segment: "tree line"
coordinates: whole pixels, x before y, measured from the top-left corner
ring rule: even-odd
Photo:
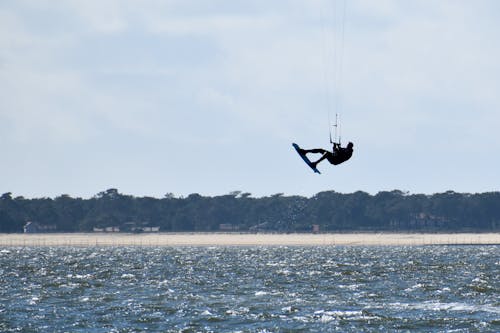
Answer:
[[[122,194],[116,189],[108,189],[88,199],[76,198],[64,195],[53,198],[38,198],[28,199],[21,196],[15,197],[9,192],[0,196],[0,233],[23,232],[23,226],[30,220],[52,231],[63,232],[87,232],[115,226],[121,231],[140,231],[147,227],[158,227],[161,232],[182,231],[206,232],[223,230],[285,232],[311,232],[314,224],[321,231],[492,231],[500,231],[500,192],[492,192],[472,194],[449,191],[430,195],[406,193],[398,190],[378,192],[375,196],[362,191],[346,194],[330,191],[321,192],[311,197],[295,196],[286,196],[280,193],[255,199],[251,194],[238,191],[218,196],[203,196],[195,193],[183,198],[169,193],[162,198],[138,197]]]

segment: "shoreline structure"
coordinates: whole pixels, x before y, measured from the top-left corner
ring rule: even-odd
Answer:
[[[288,234],[272,233],[147,233],[141,234],[113,233],[37,233],[35,234],[0,234],[0,247],[27,247],[50,246],[87,247],[96,246],[100,247],[115,246],[149,246],[154,247],[173,246],[411,246],[434,245],[500,245],[500,233],[357,233],[292,233]]]

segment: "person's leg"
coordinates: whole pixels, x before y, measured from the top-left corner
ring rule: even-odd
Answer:
[[[305,150],[307,149],[302,149],[301,151],[304,155],[308,153],[319,153],[324,154],[328,152],[329,151],[327,151],[323,149],[313,149]]]
[[[331,154],[330,152],[323,150],[324,153],[323,154],[316,162],[311,162],[311,165],[314,167],[318,166],[316,165],[318,164],[325,159],[328,158],[328,155]]]

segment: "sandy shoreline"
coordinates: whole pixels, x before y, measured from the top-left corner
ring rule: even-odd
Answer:
[[[144,246],[289,246],[330,246],[335,245],[346,246],[381,246],[402,245],[406,246],[421,245],[453,245],[464,244],[468,245],[491,244],[500,244],[500,233],[465,233],[443,234],[415,233],[361,233],[337,234],[333,233],[317,234],[269,234],[225,233],[164,233],[142,234],[108,233],[67,233],[65,234],[0,234],[0,247],[15,246]]]

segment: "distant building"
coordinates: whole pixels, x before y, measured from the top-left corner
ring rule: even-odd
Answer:
[[[128,229],[132,232],[137,233],[150,233],[159,232],[160,227],[149,227],[143,226],[137,227],[138,226]]]
[[[389,224],[392,229],[411,229],[409,230],[417,229],[438,230],[444,228],[452,222],[450,219],[444,216],[439,216],[426,213],[422,212],[415,214],[410,214],[408,218],[396,219],[390,219]]]
[[[40,226],[38,223],[29,221],[24,225],[24,233],[37,233],[41,232],[40,230]]]
[[[116,226],[102,227],[93,227],[93,232],[128,232],[143,233],[141,232],[149,233],[153,233],[161,231],[159,226],[151,227],[141,227],[126,225],[123,231],[120,227]]]
[[[239,226],[238,225],[228,224],[219,224],[219,230],[222,231],[235,231],[239,230]]]
[[[120,230],[124,232],[141,233],[150,233],[159,232],[160,228],[159,226],[148,226],[148,222],[141,222],[143,223],[131,221],[133,222],[128,222],[122,225],[122,230]]]
[[[23,228],[24,229],[24,233],[37,233],[52,232],[56,231],[57,227],[54,225],[41,225],[37,222],[27,221]]]
[[[161,227],[142,227],[142,231],[145,232],[159,232],[160,228]]]
[[[312,232],[315,233],[319,233],[320,231],[320,226],[317,224],[313,224],[312,227]]]

